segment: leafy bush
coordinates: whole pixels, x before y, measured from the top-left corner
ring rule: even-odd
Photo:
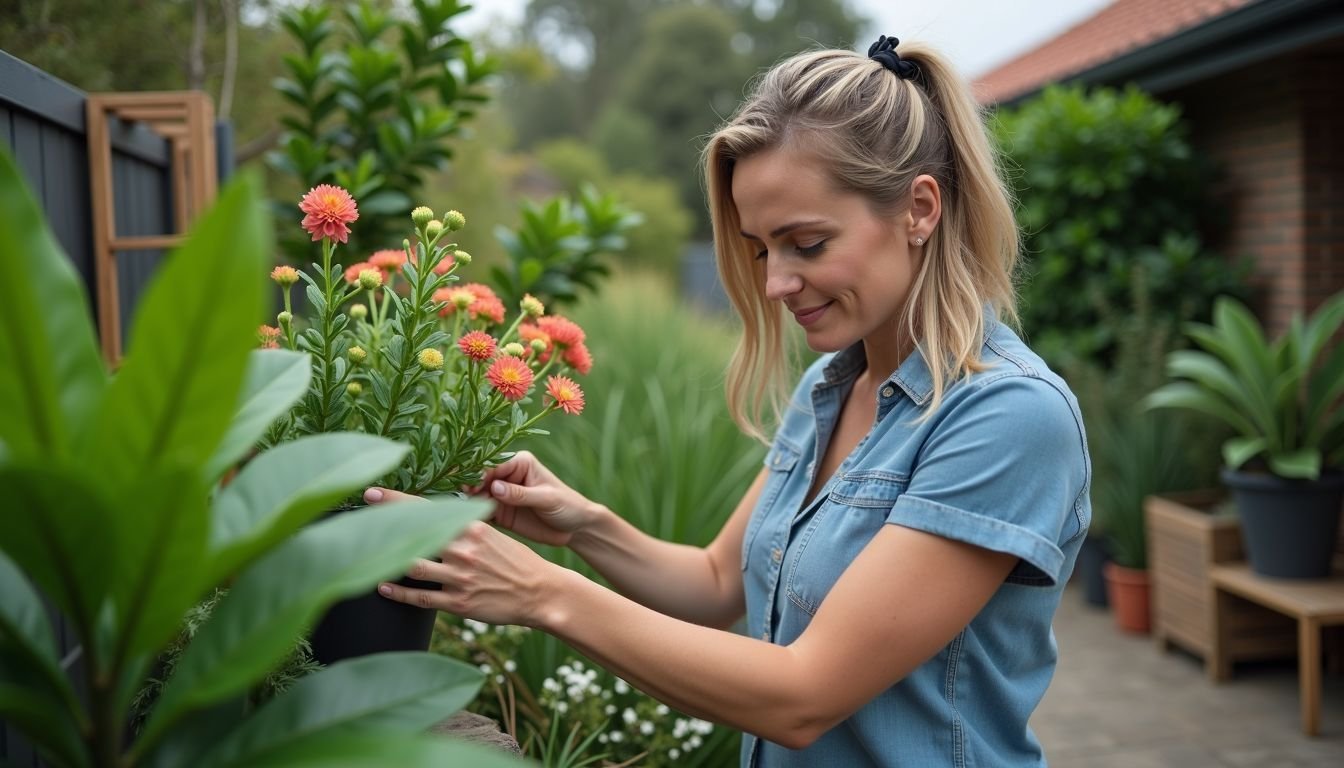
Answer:
[[[189,241],[171,255],[141,298],[126,357],[112,376],[100,360],[79,276],[64,257],[8,155],[0,151],[0,271],[9,276],[0,310],[0,397],[9,409],[0,421],[0,476],[13,509],[0,531],[0,716],[31,740],[49,764],[60,766],[238,766],[299,764],[398,765],[513,765],[510,759],[416,733],[470,701],[481,677],[461,664],[424,654],[389,654],[353,660],[305,677],[251,712],[247,694],[294,649],[296,640],[326,606],[404,570],[414,558],[434,551],[482,511],[482,505],[458,500],[405,504],[343,515],[309,525],[322,511],[395,465],[407,449],[378,437],[346,434],[317,435],[260,453],[223,488],[219,480],[307,387],[307,356],[283,350],[254,350],[254,321],[263,304],[262,264],[269,251],[268,230],[252,177],[237,180],[197,223]],[[133,698],[193,607],[225,582],[231,588],[177,659],[139,733],[126,735]],[[78,638],[81,662],[69,669],[62,663],[44,597]]]
[[[477,56],[470,43],[454,34],[451,21],[470,7],[455,0],[414,0],[406,18],[399,18],[369,0],[346,6],[335,18],[326,4],[300,5],[282,14],[281,23],[301,51],[283,58],[288,77],[276,80],[275,86],[298,113],[280,118],[286,130],[280,149],[268,157],[270,165],[305,189],[324,183],[342,186],[361,202],[361,229],[349,244],[355,253],[368,252],[400,240],[404,212],[412,208],[428,171],[442,167],[451,156],[448,140],[459,135],[474,106],[487,100],[479,85],[496,68],[493,59]],[[287,229],[281,231],[282,244],[300,264],[307,256],[309,246],[302,236]],[[290,200],[277,204],[288,213]]]
[[[1245,267],[1234,267],[1204,247],[1198,233],[1208,210],[1204,196],[1211,169],[1191,151],[1178,106],[1162,104],[1133,86],[1123,91],[1056,86],[1018,107],[1001,111],[995,124],[998,141],[1008,155],[1018,201],[1017,216],[1023,233],[1028,273],[1021,291],[1023,324],[1036,349],[1055,364],[1074,356],[1109,366],[1119,345],[1115,328],[1099,321],[1098,301],[1117,307],[1126,305],[1133,269],[1144,268],[1156,318],[1173,322],[1207,318],[1217,295],[1241,293]]]

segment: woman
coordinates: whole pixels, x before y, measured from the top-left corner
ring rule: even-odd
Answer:
[[[763,435],[762,415],[773,408],[778,423],[764,467],[716,539],[703,549],[658,541],[569,488],[527,453],[490,470],[481,490],[496,498],[495,525],[540,542],[571,547],[614,585],[614,592],[546,561],[487,524],[477,524],[444,551],[442,564],[420,560],[412,575],[444,584],[440,592],[381,586],[388,597],[492,622],[524,624],[553,633],[642,690],[682,712],[744,730],[743,766],[1035,766],[1046,761],[1027,724],[1052,675],[1056,655],[1050,623],[1089,520],[1089,466],[1077,404],[1065,384],[998,319],[1014,319],[1015,224],[980,117],[966,86],[934,51],[883,37],[864,57],[844,50],[801,54],[776,66],[706,148],[706,172],[720,274],[745,327],[728,379],[729,406],[744,430]],[[782,403],[783,318],[792,316],[821,356]],[[745,615],[747,636],[724,630]],[[392,496],[373,488],[370,501]]]

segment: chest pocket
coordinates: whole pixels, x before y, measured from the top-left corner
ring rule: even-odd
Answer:
[[[760,496],[749,520],[748,527],[744,534],[741,561],[741,566],[744,571],[747,567],[751,546],[765,519],[771,515],[774,505],[798,461],[802,451],[781,439],[777,439],[766,457],[765,464],[769,474]]]
[[[787,594],[790,602],[812,616],[843,573],[886,522],[895,501],[908,485],[907,479],[889,472],[877,471],[856,471],[838,479],[826,496],[810,515],[797,522],[803,529],[796,533],[788,555]]]

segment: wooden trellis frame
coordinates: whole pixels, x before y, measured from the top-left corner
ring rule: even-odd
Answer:
[[[106,93],[88,95],[86,106],[88,150],[93,228],[97,310],[102,352],[109,364],[115,365],[121,356],[121,330],[116,257],[119,252],[171,248],[180,242],[193,219],[215,199],[218,185],[213,107],[207,95],[198,91],[174,92]],[[114,191],[109,126],[109,119],[142,123],[169,141],[173,192],[174,232],[148,236],[118,236],[116,232]]]

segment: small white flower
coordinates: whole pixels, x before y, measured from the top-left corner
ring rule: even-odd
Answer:
[[[675,748],[671,748],[668,752],[669,759],[675,760],[679,758],[680,754],[679,750]]]
[[[626,725],[633,725],[638,719],[636,712],[631,708],[626,708],[622,713],[622,719]]]
[[[549,677],[544,679],[542,686],[545,691],[555,693],[559,691],[560,687],[559,683],[552,678]]]
[[[556,708],[557,712],[561,714],[565,714],[568,710],[568,704],[562,701],[556,704]]]
[[[461,634],[461,638],[464,642],[469,643],[473,642],[476,638],[476,634],[469,630],[464,630]]]
[[[478,633],[487,632],[491,627],[486,623],[471,619],[464,619],[464,625]]]
[[[666,705],[662,704],[658,704],[655,710],[656,714],[660,716],[665,716],[669,714],[670,710]]]
[[[654,726],[652,722],[644,721],[639,724],[639,730],[641,734],[646,736],[651,735],[654,731]]]
[[[577,702],[583,700],[583,689],[576,686],[571,686],[566,691],[568,698]]]
[[[555,670],[559,676],[565,677],[572,674],[572,668],[568,665],[562,665]]]
[[[692,730],[701,735],[708,735],[713,731],[714,727],[713,723],[698,719],[692,719]]]
[[[594,696],[598,695],[603,691],[600,687],[594,684],[590,684],[587,690],[588,694]]]
[[[483,664],[478,665],[478,669],[484,674],[489,674],[492,672],[492,668],[487,664]]]
[[[495,677],[495,682],[501,685],[505,682],[505,677],[501,674],[497,674]]]
[[[603,744],[609,743],[609,736],[605,733],[601,733],[598,737],[598,741]]]
[[[699,735],[694,735],[686,741],[689,745],[688,750],[699,748],[703,742]]]
[[[678,718],[674,724],[672,733],[674,738],[679,739],[683,738],[689,730],[690,726],[686,720]]]
[[[516,671],[517,666],[515,662],[511,659],[505,661],[504,665],[504,669],[509,672],[513,672]]]
[[[689,740],[682,742],[681,747],[684,751],[688,752],[688,753],[694,749],[694,747]]]
[[[613,686],[613,687],[617,694],[623,695],[629,692],[630,688],[628,684],[623,680],[618,677]]]
[[[616,743],[621,743],[624,739],[624,735],[620,731],[616,731],[611,733],[610,738],[611,742]]]
[[[604,714],[609,716],[615,714],[618,708],[614,705],[609,704],[604,707]]]

